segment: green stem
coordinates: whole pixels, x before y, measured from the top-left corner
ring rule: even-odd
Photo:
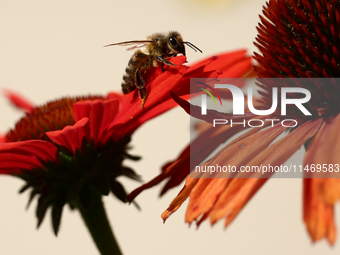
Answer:
[[[102,196],[97,192],[93,190],[92,195],[93,193],[93,199],[92,204],[86,211],[82,206],[78,199],[78,208],[85,223],[101,255],[121,255],[122,253],[115,238],[106,214],[104,206],[102,200]]]

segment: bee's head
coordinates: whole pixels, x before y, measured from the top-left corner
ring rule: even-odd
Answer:
[[[185,49],[182,37],[178,32],[172,31],[174,32],[170,32],[168,36],[168,42],[167,42],[169,50],[170,55],[176,55],[180,53],[184,55],[185,57]]]
[[[185,49],[184,44],[188,45],[191,48],[196,52],[198,51],[202,53],[202,51],[190,42],[183,42],[182,36],[177,32],[175,31],[171,32],[170,32],[168,36],[168,46],[170,54],[167,55],[173,56],[178,54],[179,53],[183,54],[185,57]]]

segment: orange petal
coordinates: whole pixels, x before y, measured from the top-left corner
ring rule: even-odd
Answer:
[[[227,178],[218,178],[210,179],[212,178],[206,179],[204,178],[199,180],[197,184],[190,194],[190,198],[188,207],[186,212],[185,221],[190,223],[195,220],[201,215],[212,209],[212,208],[219,196],[224,190],[228,184],[232,180]]]
[[[266,148],[287,128],[282,126],[279,124],[272,127],[253,134],[254,130],[259,130],[257,129],[252,129],[243,135],[241,139],[236,139],[221,150],[210,160],[207,165],[217,165],[227,166],[229,165],[238,167],[246,164],[262,151]],[[213,178],[208,172],[207,176],[202,176],[204,177]],[[224,177],[228,177],[225,174]]]
[[[224,217],[227,217],[225,225],[229,225],[231,221],[235,218],[244,206],[252,197],[261,186],[265,183],[267,179],[261,178],[260,179],[254,178],[243,179],[241,178],[235,178],[230,183],[223,193],[220,196],[213,209],[210,214],[210,220],[212,224]],[[291,133],[281,139],[261,152],[246,165],[255,166],[262,164],[279,165],[283,163],[298,149],[309,139],[314,136],[321,124],[322,120],[312,122],[310,121],[302,125]]]
[[[253,134],[254,131],[259,129],[252,129],[242,136],[243,138],[229,146],[228,145],[214,156],[211,160],[203,164],[203,166],[214,165],[219,164],[217,165],[225,166],[230,165],[238,167],[245,164],[262,151],[279,135],[286,129],[280,125],[275,125],[277,126]],[[211,175],[209,172],[202,175],[203,178],[222,177],[222,178],[210,179],[200,179],[198,183],[191,193],[188,208],[186,214],[186,221],[191,222],[196,219],[201,215],[212,209],[216,201],[232,179],[223,178],[226,174],[223,176]]]
[[[305,176],[310,177],[315,177],[312,179],[304,179],[304,220],[308,231],[313,241],[316,241],[326,237],[330,244],[334,243],[336,236],[336,229],[334,219],[334,204],[340,197],[340,178],[314,178],[319,176],[337,177],[336,173],[331,173],[327,172],[325,176],[318,173],[310,173]],[[304,160],[304,166],[311,166],[311,164],[320,165],[326,164],[328,169],[329,164],[335,165],[340,163],[339,155],[340,145],[340,138],[338,134],[338,131],[340,127],[340,115],[336,116],[337,117],[330,116],[323,124],[317,134],[309,145]]]
[[[189,156],[189,154],[184,157],[183,157],[178,160],[173,164],[165,170],[159,175],[150,181],[144,184],[130,193],[127,197],[127,201],[130,202],[132,202],[136,196],[137,197],[143,190],[148,189],[158,184],[165,179],[170,176],[174,174],[174,171],[177,171],[179,166],[180,169],[182,165],[187,163],[188,160],[187,159]]]
[[[327,170],[331,165],[334,170],[339,169],[340,163],[340,158],[339,154],[340,148],[340,137],[339,133],[340,127],[340,114],[334,118],[333,116],[330,117],[324,122],[319,131],[312,141],[308,147],[304,160],[304,165],[309,167],[313,164],[316,166],[325,166]],[[322,177],[327,177],[330,179],[323,179],[319,184],[318,191],[322,198],[326,203],[333,204],[340,199],[340,177],[339,179],[340,172],[330,172],[328,171],[324,173],[309,173],[308,176],[313,178]]]
[[[163,212],[161,216],[164,221],[181,206],[181,205],[188,197],[193,188],[195,187],[199,179],[193,178],[188,177],[184,186],[180,192],[177,196],[171,203],[167,209],[167,210]]]
[[[250,178],[246,179],[233,179],[230,183],[226,190],[222,193],[213,209],[210,214],[210,221],[212,225],[222,218],[226,217],[225,227],[227,227],[234,219],[242,209],[244,206],[252,197],[257,191],[268,179],[264,178],[261,179],[257,178]]]
[[[319,188],[320,182],[323,182],[323,179],[316,178],[314,179],[304,179],[303,196],[303,218],[306,225],[308,231],[311,237],[314,242],[323,238],[327,238],[328,242],[332,245],[335,241],[336,235],[336,229],[334,219],[334,206],[330,204],[325,203],[321,198],[319,194]]]

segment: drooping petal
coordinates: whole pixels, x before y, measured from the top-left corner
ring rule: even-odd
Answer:
[[[324,184],[324,179],[316,178],[311,179],[303,179],[303,218],[307,228],[309,234],[314,242],[319,240],[323,238],[327,238],[328,242],[331,244],[335,243],[336,231],[334,216],[334,205],[325,202],[320,195],[320,186]]]
[[[339,172],[329,171],[331,165],[333,169],[336,164],[340,165],[339,152],[339,139],[340,117],[339,113],[336,117],[330,116],[323,124],[317,134],[309,145],[306,152],[304,160],[304,168],[306,165],[309,169],[314,163],[314,167],[318,165],[326,167],[327,172],[323,173],[311,172],[305,174],[304,184],[303,209],[304,221],[308,231],[313,241],[319,240],[325,237],[331,245],[335,242],[336,230],[334,219],[334,203],[340,199],[340,185]],[[327,177],[325,178],[316,178],[318,177]]]
[[[190,149],[190,145],[185,148],[179,157],[174,161],[163,166],[163,170],[161,174],[160,174],[150,181],[146,183],[132,192],[128,197],[130,202],[144,190],[153,187],[161,182],[166,179],[169,178],[168,182],[164,186],[161,191],[160,196],[164,195],[168,190],[180,184],[189,174],[192,169],[190,169],[190,165],[198,165],[220,144],[228,139],[235,134],[242,130],[244,128],[241,126],[235,126],[230,128],[230,126],[222,126],[218,128],[214,128],[207,129],[198,136],[191,144],[194,149]],[[200,145],[204,144],[204,147],[200,146]]]
[[[238,141],[231,145],[228,144],[225,148],[221,150],[211,159],[202,166],[214,165],[227,166],[229,165],[234,166],[238,169],[242,165],[246,165],[249,161],[268,147],[271,142],[275,140],[277,136],[281,134],[286,128],[279,125],[273,127],[260,132],[258,132]],[[186,221],[191,222],[212,208],[221,194],[225,189],[231,180],[232,179],[225,178],[229,176],[220,176],[217,174],[205,173],[191,193],[186,215]],[[215,177],[214,179],[210,178],[213,176]],[[232,178],[231,174],[229,177]]]
[[[0,145],[0,173],[7,173],[11,170],[17,171],[21,169],[25,169],[29,170],[33,168],[42,166],[42,162],[51,161],[55,161],[58,159],[56,157],[57,149],[54,145],[48,142],[39,140],[29,140],[29,141],[2,143]]]
[[[204,207],[205,208],[199,206],[195,208],[195,204],[202,194],[200,194],[200,190],[206,188],[206,186],[210,184],[210,182],[214,180],[210,177],[206,179],[204,177],[205,173],[195,173],[195,178],[188,177],[186,184],[189,180],[193,180],[191,185],[185,185],[182,190],[179,194],[180,198],[176,197],[171,203],[167,209],[162,215],[163,220],[166,220],[172,213],[176,211],[185,200],[187,198],[192,195],[193,192],[196,192],[197,196],[193,197],[189,202],[189,206],[193,207],[194,216],[190,215],[187,210],[186,222],[192,219],[196,218],[195,215],[198,214],[199,215],[198,211],[202,212],[210,210],[209,209],[205,210],[206,206],[209,207],[207,203]],[[226,150],[234,144],[238,143],[244,139],[252,135],[256,135],[256,131],[260,130],[259,128],[255,128],[242,135],[232,143],[228,144],[222,151]],[[226,185],[227,179],[223,178],[221,182],[221,186]],[[200,182],[200,186],[198,188],[194,187]],[[217,197],[213,196],[211,200],[216,200]],[[210,162],[209,160],[204,164],[209,164]],[[280,129],[279,133],[285,129]],[[239,152],[237,149],[234,153]],[[233,154],[232,150],[229,151]],[[238,158],[241,159],[241,157]],[[278,129],[280,128],[275,128]],[[273,130],[276,131],[278,130]],[[214,179],[217,180],[219,179]]]
[[[226,226],[237,216],[240,211],[262,185],[266,182],[267,178],[250,178],[237,174],[234,179],[216,178],[203,179],[209,174],[205,173],[201,173],[199,180],[189,186],[187,184],[180,193],[181,197],[174,200],[163,214],[164,220],[172,214],[181,204],[185,199],[184,195],[190,198],[189,204],[186,215],[186,221],[190,223],[194,220],[198,220],[200,215],[202,217],[198,223],[205,219],[209,216],[212,224],[220,219],[226,217]],[[230,150],[231,155],[231,160],[224,159],[230,155],[226,154],[221,151],[205,164],[216,165],[216,161],[220,165],[249,165],[251,166],[263,164],[279,165],[286,161],[289,157],[309,139],[315,135],[323,120],[319,119],[318,121],[311,122],[307,122],[291,133],[269,147],[270,141],[278,135],[281,128],[278,126],[270,132],[270,128],[261,132],[268,131],[267,135],[262,136],[263,142],[257,132],[252,135],[245,135],[229,145],[225,150],[234,146],[238,146],[243,145],[241,150]],[[248,149],[252,152],[259,148],[259,152],[247,158],[243,159],[245,154],[242,148]],[[257,147],[250,149],[247,144]],[[257,143],[253,143],[252,139],[258,139]],[[264,149],[261,150],[261,143],[264,143]],[[215,177],[224,177],[217,174]],[[272,136],[267,139],[268,135]],[[238,159],[238,162],[234,161]]]
[[[169,179],[165,184],[162,189],[160,193],[160,196],[164,195],[167,191],[174,187],[175,187],[181,183],[182,181],[186,179],[190,172],[190,155],[189,153],[181,157],[172,164],[166,167],[165,169],[170,168],[171,166],[172,171],[171,175]]]
[[[26,170],[30,170],[36,168],[42,168],[42,164],[39,160],[38,158],[33,155],[20,155],[16,153],[9,153],[3,152],[5,153],[1,153],[0,160],[0,174],[10,174],[17,173],[24,169]]]
[[[74,153],[76,149],[81,149],[82,144],[82,140],[85,138],[88,142],[90,139],[89,122],[88,118],[84,117],[75,124],[72,126],[67,126],[61,130],[47,132],[46,134],[51,140],[60,145],[65,147],[70,151]]]
[[[219,197],[213,209],[209,214],[211,223],[214,223],[225,216],[226,218],[225,226],[228,226],[244,206],[252,197],[261,186],[266,182],[267,178],[256,178],[263,173],[257,173],[250,177],[253,177],[243,179],[242,177],[243,173],[241,173],[232,180],[224,191]],[[254,166],[265,165],[278,166],[282,164],[309,139],[315,135],[323,121],[320,119],[316,121],[309,121],[303,124],[292,132],[270,146],[268,147],[246,164],[249,166]],[[269,177],[274,173],[269,173],[268,175],[260,177]],[[244,177],[249,177],[249,175],[245,175]]]
[[[326,203],[333,204],[340,199],[340,174],[339,170],[340,164],[340,138],[339,134],[340,126],[340,113],[336,117],[332,116],[326,119],[319,131],[308,147],[304,159],[304,166],[320,166],[326,172],[310,172],[305,174],[305,178],[316,178],[318,177],[326,179],[320,180],[319,195]]]
[[[180,165],[180,167],[187,166],[183,164],[186,164],[187,162],[186,158],[182,158],[177,161],[176,164],[174,164],[169,167],[160,174],[150,181],[144,184],[130,193],[127,198],[128,203],[129,202],[133,201],[135,197],[139,195],[143,190],[150,188],[158,184],[165,179],[170,176],[174,174],[174,173],[177,169],[177,165]]]
[[[161,191],[161,195],[165,194],[168,190],[180,184],[185,178],[193,169],[192,167],[200,165],[204,159],[205,159],[222,143],[240,131],[244,129],[241,125],[231,127],[227,125],[213,128],[209,124],[210,128],[205,130],[201,132],[198,136],[181,154],[178,159],[181,159],[182,164],[177,164],[178,160],[175,161],[171,166],[174,171],[171,177],[162,189]]]
[[[161,216],[164,222],[170,217],[170,215],[177,211],[184,201],[189,197],[190,193],[196,185],[199,180],[198,178],[190,178],[190,175],[186,180],[186,182],[184,186],[177,196],[171,203],[167,209],[167,210],[164,211]]]

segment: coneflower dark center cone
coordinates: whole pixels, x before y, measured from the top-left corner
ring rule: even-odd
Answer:
[[[340,1],[336,0],[321,0],[317,1],[303,0],[271,0],[264,9],[258,28],[258,34],[255,44],[259,49],[262,54],[254,53],[259,65],[254,67],[260,78],[315,78],[319,77],[326,78],[332,78],[340,77],[340,54],[339,50],[340,40]],[[311,92],[312,97],[307,106],[314,116],[337,114],[340,110],[340,83],[335,80],[333,84],[311,81],[303,86]],[[269,84],[264,84],[263,102],[266,108],[271,106],[271,88]],[[298,112],[289,112],[291,116],[298,117]]]
[[[14,142],[35,139],[45,140],[49,140],[45,133],[49,131],[61,130],[66,126],[75,124],[72,108],[75,103],[80,101],[91,100],[105,100],[104,96],[82,96],[70,98],[66,97],[64,98],[52,101],[44,105],[36,107],[30,112],[28,113],[16,123],[15,128],[11,129],[6,135],[7,142]]]

